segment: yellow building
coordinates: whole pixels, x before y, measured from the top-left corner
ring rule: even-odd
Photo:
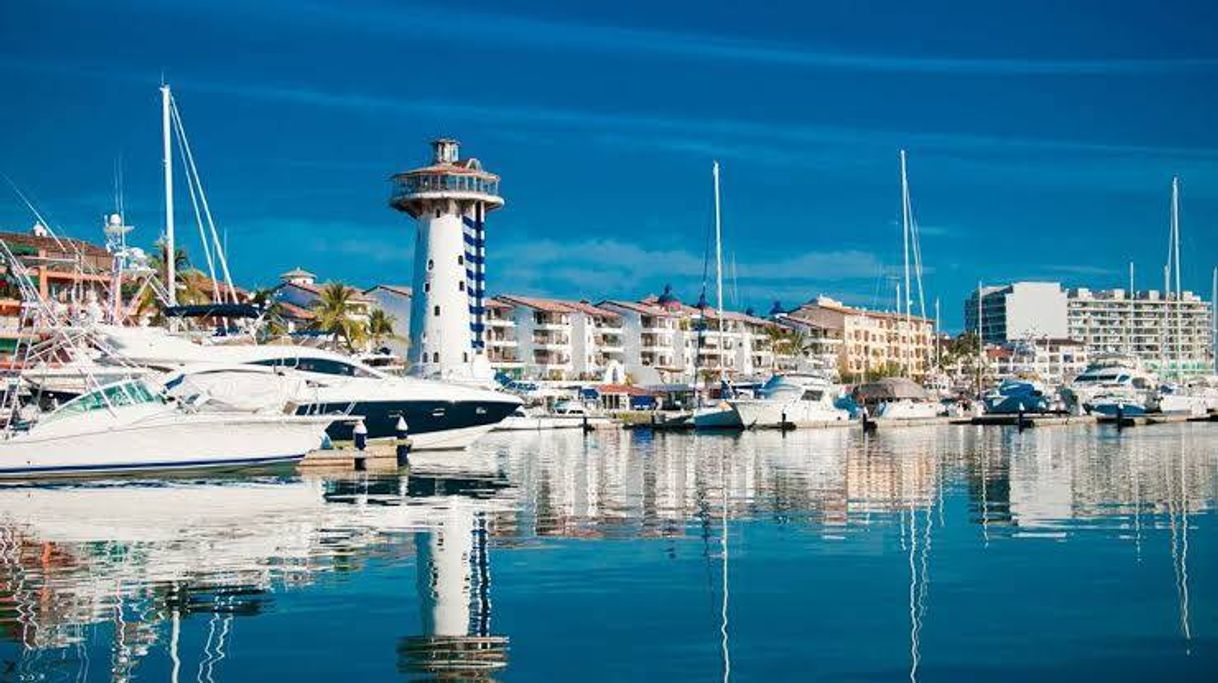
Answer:
[[[821,296],[788,313],[786,317],[808,327],[819,330],[824,338],[841,340],[837,347],[838,370],[843,380],[850,381],[872,374],[903,375],[918,379],[927,375],[932,357],[934,324],[930,319],[887,312],[880,312],[850,307],[828,297]]]

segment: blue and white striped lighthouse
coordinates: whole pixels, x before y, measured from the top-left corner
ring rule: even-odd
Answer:
[[[415,250],[409,357],[412,375],[446,379],[490,379],[492,373],[485,351],[485,215],[505,204],[499,193],[499,177],[483,170],[477,159],[460,159],[457,140],[443,138],[432,141],[433,159],[429,166],[394,175],[390,206],[415,218],[417,227]]]

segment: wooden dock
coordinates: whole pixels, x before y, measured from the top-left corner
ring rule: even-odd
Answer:
[[[369,443],[366,450],[360,451],[351,446],[310,451],[298,464],[301,469],[310,472],[337,471],[370,471],[387,472],[399,470],[396,454],[396,446],[393,441],[380,443]]]

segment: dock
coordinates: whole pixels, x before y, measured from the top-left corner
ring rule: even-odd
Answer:
[[[366,450],[360,451],[351,446],[336,448],[315,450],[307,453],[298,465],[301,470],[313,473],[319,472],[358,471],[393,472],[399,469],[395,445],[392,441],[385,443],[368,443]]]

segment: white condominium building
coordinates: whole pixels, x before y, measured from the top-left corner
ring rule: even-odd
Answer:
[[[495,298],[486,300],[486,340],[487,356],[493,370],[518,379],[523,375],[524,365],[519,354],[519,344],[517,338],[516,323],[512,316],[513,305]]]
[[[1069,383],[1086,368],[1089,358],[1086,346],[1081,342],[1070,339],[1043,338],[1033,341],[1010,342],[1000,345],[986,347],[987,366],[984,371],[988,377],[999,377],[1022,376],[1035,378],[1053,384]]]
[[[623,351],[621,316],[613,311],[600,309],[586,302],[508,295],[495,297],[498,304],[509,306],[511,310],[504,316],[514,323],[516,347],[524,375],[531,378],[555,380],[593,379],[600,380],[616,371],[620,382]]]
[[[1069,337],[1082,341],[1091,354],[1110,352],[1136,354],[1150,368],[1165,378],[1181,375],[1209,374],[1213,368],[1211,304],[1188,290],[1178,298],[1153,290],[1135,292],[1132,296],[1122,289],[1096,291],[1080,288],[1068,290]]]
[[[1066,338],[1069,332],[1067,317],[1067,294],[1057,282],[1018,282],[1009,285],[985,287],[975,291],[964,304],[965,331],[976,331],[978,327],[978,314],[980,313],[982,340],[989,344],[1002,344],[1006,342],[1036,338]],[[980,312],[978,306],[979,294],[981,298]]]

